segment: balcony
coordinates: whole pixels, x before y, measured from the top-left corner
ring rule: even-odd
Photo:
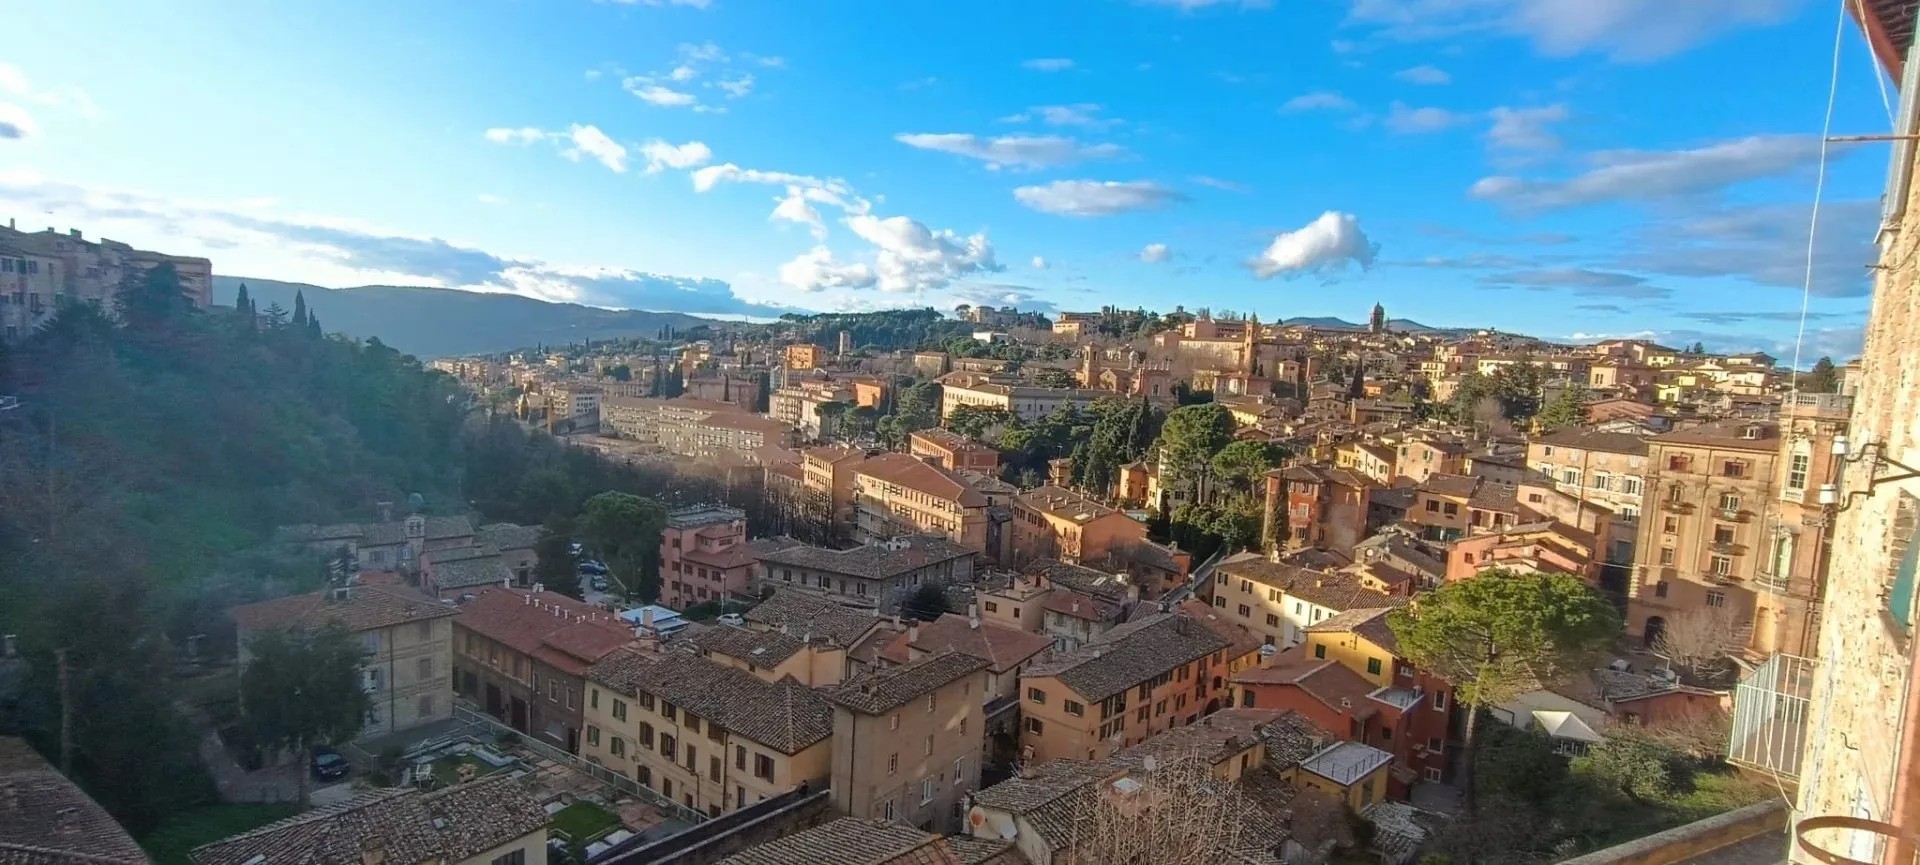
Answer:
[[[1738,555],[1746,552],[1746,546],[1735,541],[1722,541],[1716,540],[1710,544],[1710,548],[1713,552],[1728,555]]]
[[[1723,521],[1739,523],[1744,523],[1749,521],[1751,517],[1751,512],[1736,508],[1723,508],[1718,510],[1718,517]]]
[[[1727,760],[1735,765],[1775,775],[1787,781],[1797,781],[1803,753],[1816,660],[1777,653],[1743,679],[1736,688]]]
[[[1682,500],[1667,499],[1662,501],[1661,505],[1661,509],[1668,513],[1684,515],[1689,514],[1693,511],[1693,504]]]

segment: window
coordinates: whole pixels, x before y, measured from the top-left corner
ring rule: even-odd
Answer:
[[[720,780],[722,768],[722,759],[718,756],[711,756],[709,760],[709,775],[710,779],[716,782]]]
[[[887,763],[887,774],[890,776],[896,774],[898,767],[898,754],[894,753],[889,755]],[[1029,729],[1036,727],[1038,723],[1038,719],[1029,719]]]
[[[1705,605],[1709,607],[1722,608],[1726,606],[1726,597],[1725,593],[1717,590],[1710,590],[1705,593]]]
[[[613,699],[612,710],[613,717],[617,720],[623,721],[627,720],[627,705],[624,701],[617,699]]]
[[[1621,492],[1628,495],[1640,495],[1642,492],[1642,479],[1637,476],[1628,475],[1621,478]]]
[[[423,718],[432,716],[435,712],[435,703],[433,695],[427,694],[419,697],[417,704],[417,716]]]
[[[1629,523],[1637,523],[1640,515],[1638,507],[1631,505],[1620,505],[1618,509],[1618,514],[1621,521]]]
[[[1438,783],[1442,781],[1442,774],[1441,769],[1429,767],[1424,770],[1427,781]]]
[[[525,850],[514,850],[507,853],[495,857],[490,860],[490,865],[526,865]]]
[[[559,684],[557,680],[548,678],[548,692],[550,702],[559,702]]]
[[[1793,492],[1803,492],[1807,487],[1810,468],[1810,455],[1803,453],[1794,453],[1790,458],[1786,481],[1786,488]]]
[[[599,708],[599,701],[598,697],[599,693],[597,689],[589,689],[589,707],[596,710]]]
[[[957,758],[953,765],[953,783],[958,784],[963,783],[965,777],[966,763],[966,757]]]
[[[923,747],[923,754],[930,755],[933,751],[934,737],[931,733],[924,738]]]
[[[1562,470],[1562,482],[1567,485],[1578,486],[1581,482],[1581,471],[1577,469],[1568,468]]]
[[[1326,656],[1326,648],[1325,644],[1314,644],[1314,657],[1318,659],[1324,659]]]
[[[996,602],[990,601],[986,601],[984,604],[985,611],[989,613],[994,613],[998,612],[998,607]]]
[[[1251,613],[1250,607],[1246,604],[1238,605],[1238,612],[1241,617],[1250,617]]]
[[[1429,512],[1439,512],[1439,501],[1430,499],[1425,502],[1425,509]]]
[[[1067,714],[1078,717],[1083,716],[1085,707],[1082,703],[1071,700],[1066,700],[1063,705]]]
[[[1740,498],[1736,494],[1730,493],[1722,493],[1719,498],[1719,507],[1722,511],[1729,512],[1736,512],[1740,510],[1741,504]]]
[[[927,695],[926,706],[926,711],[930,713],[934,712],[936,707],[936,695],[931,693]]]
[[[1674,564],[1675,558],[1675,553],[1673,548],[1669,547],[1663,547],[1659,550],[1658,557],[1658,561],[1661,566],[1670,566]]]
[[[612,755],[616,757],[624,757],[626,752],[624,740],[618,737],[613,737],[610,741],[609,748]]]
[[[687,770],[691,773],[697,774],[697,747],[690,743],[685,750],[685,762]]]
[[[1727,477],[1739,478],[1745,476],[1746,465],[1744,461],[1734,460],[1728,460],[1723,462],[1722,469],[1722,474]]]
[[[654,729],[649,723],[643,722],[639,726],[639,740],[642,746],[651,749],[654,745]]]
[[[677,739],[672,735],[663,733],[659,737],[659,752],[670,761],[677,761],[678,757]]]
[[[1456,503],[1448,502],[1443,505],[1443,513],[1447,516],[1456,516],[1458,513],[1458,506]]]
[[[1433,694],[1432,704],[1435,711],[1445,711],[1447,707],[1447,693],[1443,690],[1436,690]]]
[[[683,721],[684,725],[689,732],[697,733],[700,732],[700,719],[695,715],[690,712],[687,712]]]
[[[1270,627],[1278,627],[1280,623],[1279,617],[1275,614],[1266,614],[1266,624]]]
[[[1036,688],[1029,688],[1028,693],[1028,698],[1030,702],[1039,705],[1044,705],[1046,702],[1046,695],[1043,690]],[[897,729],[897,719],[893,728]]]
[[[591,725],[586,726],[586,740],[588,745],[593,746],[597,746],[600,744],[601,732],[597,726]]]
[[[1380,659],[1376,658],[1369,658],[1367,661],[1367,672],[1371,675],[1377,675],[1381,673],[1382,669],[1382,663]]]
[[[1609,474],[1602,472],[1597,472],[1591,479],[1590,485],[1592,489],[1601,490],[1605,491],[1611,489],[1611,478]]]
[[[933,778],[924,778],[921,783],[921,805],[929,804],[933,799],[937,781]]]
[[[774,776],[774,762],[771,756],[757,753],[754,756],[754,776],[766,780],[772,780]]]
[[[1658,581],[1655,585],[1655,597],[1660,598],[1664,598],[1668,597],[1669,587],[1669,582],[1664,581]]]
[[[1720,546],[1730,545],[1734,543],[1735,539],[1735,533],[1733,528],[1728,526],[1715,525],[1713,543]]]
[[[734,765],[737,770],[745,771],[746,766],[746,752],[743,746],[736,746]]]
[[[671,703],[663,700],[660,703],[660,714],[669,721],[676,720],[677,711],[675,706]]]
[[[1667,463],[1667,470],[1675,472],[1687,472],[1690,468],[1690,457],[1683,455],[1669,455]]]
[[[1732,568],[1732,561],[1730,557],[1714,555],[1710,557],[1710,569],[1713,574],[1720,576],[1727,576],[1731,574]]]

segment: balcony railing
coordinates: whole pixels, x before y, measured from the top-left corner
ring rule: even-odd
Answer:
[[[1720,541],[1716,540],[1710,544],[1711,550],[1717,553],[1736,555],[1744,553],[1746,549],[1745,545],[1741,544],[1736,541]]]
[[[1662,510],[1670,513],[1679,514],[1687,514],[1692,512],[1693,508],[1692,503],[1681,500],[1667,499],[1662,501],[1661,506]]]
[[[1720,519],[1724,521],[1743,523],[1748,521],[1751,515],[1750,512],[1736,508],[1721,508],[1718,513]]]
[[[1789,781],[1797,781],[1801,768],[1816,660],[1777,653],[1743,679],[1736,688],[1727,759],[1730,763],[1772,774]]]

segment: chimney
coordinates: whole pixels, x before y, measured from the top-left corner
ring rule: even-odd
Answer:
[[[641,622],[643,629],[652,630],[654,616],[653,607],[650,605],[642,609]]]
[[[977,630],[980,626],[979,608],[977,603],[970,603],[968,607],[969,625],[970,629]]]
[[[1280,547],[1276,546],[1269,551],[1269,562],[1277,564],[1281,562],[1281,552]]]
[[[533,592],[539,593],[544,591],[544,585],[540,582],[535,582],[532,587]]]
[[[919,624],[917,620],[909,624],[907,632],[908,640],[910,645],[917,642],[919,631]]]
[[[532,605],[534,598],[532,594],[523,595],[523,605],[530,606]]]

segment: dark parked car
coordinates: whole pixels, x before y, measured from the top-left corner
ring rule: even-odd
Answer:
[[[347,776],[352,768],[350,762],[334,749],[327,746],[315,746],[312,750],[310,765],[313,776],[318,780],[327,781],[338,780]]]

